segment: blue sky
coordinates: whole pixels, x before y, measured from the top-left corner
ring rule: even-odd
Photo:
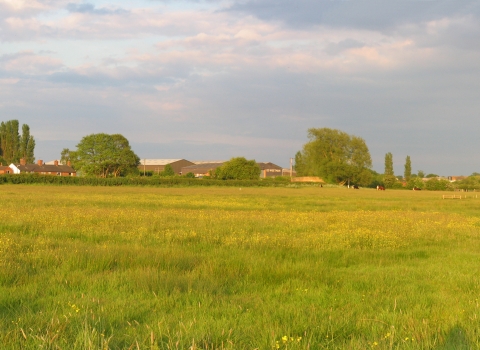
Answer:
[[[165,1],[145,0],[88,1],[74,0],[0,0],[0,112],[3,120],[16,119],[29,125],[37,141],[36,158],[46,160],[58,158],[63,147],[73,148],[83,136],[93,133],[120,133],[129,139],[135,152],[143,158],[227,159],[238,155],[288,166],[289,161],[307,140],[307,129],[311,127],[336,128],[365,139],[372,155],[375,170],[383,172],[385,152],[393,153],[396,174],[402,174],[405,157],[411,155],[413,169],[443,175],[468,175],[480,169],[475,150],[480,148],[480,141],[477,123],[480,104],[478,97],[480,74],[480,5],[479,1],[351,0],[243,0]]]

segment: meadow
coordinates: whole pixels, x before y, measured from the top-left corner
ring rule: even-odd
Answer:
[[[351,190],[340,188],[119,188],[4,184],[0,186],[0,339],[1,349],[453,349],[480,349],[479,299],[480,295],[480,199],[472,192],[462,199],[442,199],[442,192]]]

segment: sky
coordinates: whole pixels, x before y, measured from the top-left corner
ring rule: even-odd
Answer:
[[[412,158],[412,170],[441,175],[469,175],[480,170],[478,151],[480,147],[479,119],[480,105],[480,2],[476,0],[84,0],[0,0],[0,120],[18,119],[21,124],[28,124],[36,140],[35,157],[47,161],[58,159],[63,148],[74,149],[83,136],[95,133],[123,134],[140,158],[182,158],[190,160],[225,160],[239,156],[289,167],[290,160],[307,141],[308,128],[333,128],[364,138],[371,154],[374,170],[383,173],[385,153],[393,153],[395,173],[402,176],[406,155]]]

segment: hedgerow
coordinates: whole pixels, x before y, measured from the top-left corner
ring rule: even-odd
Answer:
[[[97,186],[142,186],[165,187],[217,186],[234,187],[285,187],[288,183],[282,181],[258,180],[226,180],[204,179],[173,177],[168,178],[152,177],[126,177],[108,178],[86,177],[68,177],[34,174],[20,174],[14,175],[6,174],[0,176],[0,184],[37,184],[60,185]],[[307,186],[312,184],[306,184]]]

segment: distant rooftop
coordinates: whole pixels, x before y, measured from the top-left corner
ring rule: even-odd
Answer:
[[[182,168],[182,171],[187,170],[185,171],[196,169],[208,169],[208,170],[216,168],[222,165],[223,163],[218,162],[214,162],[212,163],[200,163],[193,165],[187,166]]]
[[[184,159],[140,159],[140,164],[143,165],[165,165],[180,161]]]
[[[200,164],[213,164],[224,163],[227,161],[223,160],[193,160],[192,162],[195,164],[199,165]]]

